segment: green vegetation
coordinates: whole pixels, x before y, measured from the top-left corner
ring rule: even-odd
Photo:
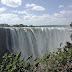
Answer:
[[[32,30],[35,31],[37,29],[33,27]]]
[[[20,24],[18,25],[17,23],[16,25],[12,25],[12,27],[29,27],[26,25]]]
[[[10,25],[6,24],[0,24],[0,27],[10,27]]]
[[[28,60],[32,58],[32,55],[28,57],[26,61],[24,59],[20,59],[21,53],[22,52],[20,52],[16,54],[17,53],[7,54],[9,53],[4,54],[2,63],[0,65],[0,72],[72,72],[72,44],[68,42],[66,42],[66,44],[63,49],[63,50],[60,48],[59,47],[57,52],[55,52],[47,54],[45,54],[42,58],[38,58],[38,57],[32,61],[35,63],[31,64]]]
[[[0,27],[33,27],[33,25],[27,26],[29,25],[19,24],[12,25],[4,24],[0,24]]]
[[[70,25],[72,28],[72,21]]]

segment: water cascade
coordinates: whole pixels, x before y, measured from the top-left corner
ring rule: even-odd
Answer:
[[[2,55],[6,52],[10,52],[10,53],[14,52],[17,53],[21,51],[22,53],[22,57],[28,58],[27,57],[32,54],[33,54],[33,58],[35,58],[37,56],[42,56],[46,53],[54,51],[56,51],[56,49],[60,47],[60,43],[62,43],[64,45],[66,41],[71,41],[70,38],[70,34],[71,34],[70,30],[72,29],[65,27],[28,27],[24,28],[26,27],[20,28],[20,27],[18,28],[14,27],[16,28],[11,27],[13,28],[0,28],[0,56],[4,56]]]

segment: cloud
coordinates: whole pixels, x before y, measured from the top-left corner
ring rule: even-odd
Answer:
[[[41,6],[39,6],[35,4],[28,4],[30,3],[26,4],[26,8],[31,8],[32,10],[43,11],[45,10],[45,8]]]
[[[59,5],[59,8],[63,8],[65,6],[63,5]]]
[[[21,0],[1,0],[2,4],[4,4],[11,7],[17,7],[21,6]]]
[[[57,17],[63,17],[63,15],[59,13],[54,13],[54,16]]]
[[[63,10],[58,13],[54,13],[53,15],[48,14],[44,14],[39,16],[31,14],[27,14],[27,15],[23,17],[24,21],[30,24],[39,25],[40,24],[41,25],[45,25],[43,24],[48,25],[53,24],[51,25],[56,24],[57,25],[62,24],[60,25],[64,24],[62,25],[67,24],[69,24],[72,20],[72,11],[69,11]]]
[[[55,25],[53,24],[57,25],[62,24],[60,25],[69,24],[72,20],[72,11],[70,10],[71,11],[65,10],[63,10],[57,13],[51,14],[53,15],[48,14],[36,15],[27,13],[27,14],[20,16],[19,16],[16,14],[10,14],[12,13],[4,14],[0,14],[0,23],[4,23],[13,24],[19,24],[23,23],[21,24],[34,25]],[[17,12],[19,12],[18,10]]]
[[[70,8],[72,8],[72,5],[67,6]]]
[[[31,14],[26,14],[28,15],[24,16],[24,20],[31,21],[39,21],[44,20],[48,18],[49,18],[51,17],[47,14],[44,14],[40,16],[38,16]]]
[[[11,13],[7,14],[0,14],[0,23],[8,23],[13,24],[11,23],[16,24],[14,23],[19,23],[20,19],[18,16],[19,15],[13,14],[9,14]]]
[[[26,7],[29,8],[37,5],[33,4],[28,4],[30,3],[26,4]]]
[[[51,20],[51,21],[56,23],[57,24],[64,24],[62,25],[67,24],[69,25],[69,24],[72,20],[72,11],[64,10],[63,10],[58,13],[53,14]]]
[[[20,14],[27,14],[27,12],[25,10],[21,11],[16,10],[12,12],[14,12]]]
[[[6,10],[5,6],[4,8],[3,6],[1,9],[0,7],[0,12],[2,12]]]
[[[71,15],[72,17],[72,11],[69,11],[64,10],[60,11],[61,14],[66,15]]]
[[[35,6],[31,9],[33,10],[44,11],[46,9],[40,6]]]
[[[26,23],[30,25],[42,25],[46,24],[47,20],[49,17],[49,15],[48,14],[44,14],[39,16],[31,14],[27,14],[27,15],[23,17],[24,24],[25,23]]]

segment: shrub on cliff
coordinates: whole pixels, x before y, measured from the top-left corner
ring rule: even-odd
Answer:
[[[57,52],[55,52],[47,54],[45,54],[42,58],[38,58],[38,57],[32,61],[34,61],[34,64],[30,64],[30,62],[27,62],[23,60],[25,59],[20,59],[21,53],[22,52],[20,52],[16,54],[17,53],[7,54],[9,53],[4,54],[2,63],[0,65],[0,72],[72,72],[72,44],[68,42],[66,42],[66,44],[63,49],[63,50],[60,48],[59,47]],[[31,56],[30,55],[27,59],[27,60],[33,57]]]

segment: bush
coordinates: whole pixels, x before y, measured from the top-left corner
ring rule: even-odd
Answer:
[[[30,62],[26,62],[24,59],[20,59],[21,53],[22,52],[16,53],[18,54],[14,53],[10,54],[6,53],[4,54],[2,63],[0,65],[0,72],[72,72],[72,44],[68,42],[66,42],[66,44],[63,49],[63,50],[60,48],[59,47],[57,52],[55,52],[47,54],[45,54],[42,58],[38,58],[38,57],[32,61],[34,61],[34,64],[30,64]],[[32,59],[32,55],[28,57],[27,59],[28,61],[31,57]]]

